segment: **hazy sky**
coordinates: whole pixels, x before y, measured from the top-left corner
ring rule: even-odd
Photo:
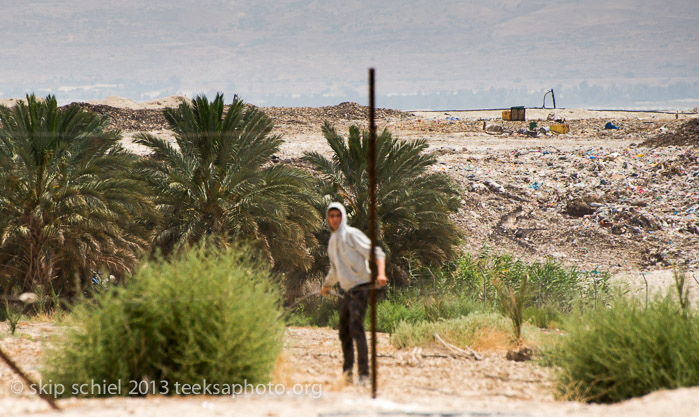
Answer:
[[[142,100],[173,94],[222,91],[241,94],[247,101],[262,105],[337,103],[346,99],[359,100],[366,96],[366,68],[376,66],[379,97],[427,96],[458,91],[486,91],[490,88],[529,91],[556,86],[563,89],[586,85],[639,85],[660,87],[679,82],[699,82],[699,0],[521,0],[455,1],[391,0],[377,1],[299,0],[252,1],[190,0],[0,0],[0,97],[22,96],[27,91],[56,94],[60,101],[99,98],[112,94]]]

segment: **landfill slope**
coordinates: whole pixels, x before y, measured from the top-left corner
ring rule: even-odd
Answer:
[[[422,119],[435,133],[441,124],[452,122],[446,129],[450,131],[460,124],[465,133],[433,134],[434,148],[441,153],[439,168],[457,180],[464,188],[464,205],[457,220],[467,232],[467,247],[474,252],[485,244],[499,252],[511,252],[532,259],[541,259],[550,256],[587,271],[603,269],[614,271],[669,268],[673,263],[684,264],[690,269],[696,269],[699,259],[699,148],[690,145],[650,147],[643,145],[665,135],[682,134],[686,125],[697,124],[697,115],[617,113],[605,118],[590,118],[587,111],[553,111],[555,118],[566,118],[571,130],[567,135],[541,134],[532,138],[521,132],[529,122],[504,122],[492,116],[489,120],[472,121],[463,115],[457,121],[452,114],[431,115],[437,120]],[[498,135],[482,135],[482,123],[503,126],[503,133]],[[540,127],[550,124],[540,112],[535,120]],[[611,120],[619,129],[604,129]]]
[[[699,119],[692,119],[680,125],[676,131],[670,132],[663,132],[659,135],[644,142],[642,145],[650,147],[677,146],[699,146]]]
[[[452,177],[463,188],[463,204],[454,219],[465,231],[464,249],[478,253],[486,246],[491,252],[510,253],[532,260],[550,257],[585,271],[617,271],[666,269],[674,263],[685,264],[691,271],[699,266],[699,148],[692,146],[646,146],[644,142],[681,131],[687,123],[697,123],[699,114],[594,111],[578,109],[527,109],[527,120],[523,122],[502,121],[499,112],[415,112],[379,117],[378,129],[386,128],[402,140],[427,139],[432,152],[437,152],[439,164],[433,168]],[[321,133],[319,123],[291,124],[283,117],[277,119],[277,131],[286,137],[279,160],[301,166],[299,159],[305,151],[314,150],[331,154]],[[343,133],[352,123],[366,128],[366,119],[328,119]],[[543,129],[561,119],[571,128],[569,134],[557,135]],[[609,122],[620,129],[604,129]],[[532,121],[537,124],[533,132],[528,130]]]

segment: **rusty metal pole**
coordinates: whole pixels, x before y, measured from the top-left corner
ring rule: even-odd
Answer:
[[[377,234],[376,215],[376,144],[375,109],[375,69],[370,67],[369,72],[369,162],[368,166],[369,184],[369,237],[371,241],[370,261],[371,277],[370,302],[371,308],[371,338],[372,398],[376,398],[377,390],[377,373],[376,330],[377,324],[376,301],[376,282],[377,276],[376,253],[375,253]]]

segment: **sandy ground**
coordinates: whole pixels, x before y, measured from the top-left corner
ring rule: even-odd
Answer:
[[[171,397],[155,395],[144,398],[66,399],[57,401],[63,412],[52,412],[45,403],[25,390],[17,394],[12,392],[18,380],[5,365],[0,366],[0,408],[5,416],[47,415],[82,416],[159,416],[163,415],[212,416],[230,415],[251,416],[375,416],[383,415],[418,416],[615,416],[637,415],[650,416],[671,415],[675,417],[692,416],[699,405],[699,388],[657,392],[645,397],[610,406],[557,401],[552,397],[552,378],[549,370],[538,366],[533,362],[515,362],[504,359],[504,352],[481,352],[483,360],[450,357],[447,351],[436,346],[419,351],[395,349],[390,345],[386,334],[378,334],[379,382],[378,398],[371,400],[369,388],[345,383],[340,375],[341,355],[336,331],[325,328],[307,328],[289,327],[286,332],[284,350],[278,361],[273,382],[275,392],[224,396],[186,395]],[[52,323],[20,322],[17,336],[0,338],[0,346],[36,378],[43,346],[60,331]]]

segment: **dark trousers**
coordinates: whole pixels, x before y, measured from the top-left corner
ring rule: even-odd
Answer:
[[[353,340],[356,344],[357,352],[358,372],[360,376],[369,374],[368,357],[368,349],[365,331],[364,322],[367,308],[370,289],[368,284],[361,284],[345,292],[345,293],[340,305],[339,320],[339,337],[341,341],[344,359],[343,368],[343,373],[352,374],[354,358]]]

